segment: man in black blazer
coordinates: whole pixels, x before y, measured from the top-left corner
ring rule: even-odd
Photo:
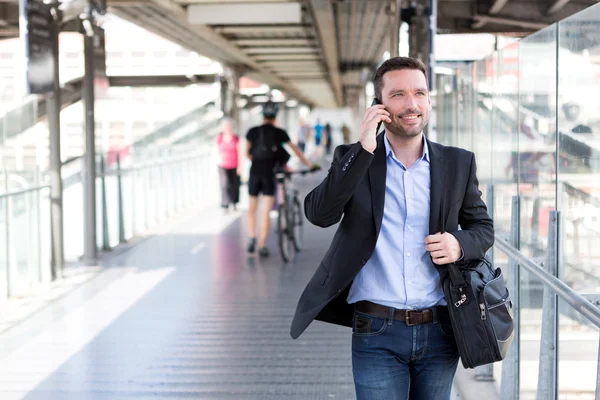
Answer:
[[[428,122],[431,108],[426,69],[422,62],[413,58],[395,57],[382,64],[375,75],[375,93],[379,103],[367,109],[361,127],[359,143],[337,147],[327,178],[305,198],[305,213],[310,222],[318,226],[327,227],[340,222],[330,247],[300,298],[291,327],[291,336],[296,339],[314,319],[353,328],[352,352],[354,381],[358,399],[394,399],[435,400],[448,399],[458,360],[458,354],[441,286],[441,280],[449,263],[466,263],[483,258],[494,241],[493,225],[479,191],[474,154],[468,151],[431,142],[424,137],[423,129]],[[375,136],[381,122],[385,124],[385,132]]]

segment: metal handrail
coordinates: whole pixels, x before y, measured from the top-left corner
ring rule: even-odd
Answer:
[[[179,162],[185,161],[208,155],[210,151],[205,150],[203,151],[199,151],[189,155],[181,156],[174,156],[168,157],[159,161],[151,162],[144,162],[137,164],[124,168],[114,168],[108,169],[103,173],[98,172],[96,176],[99,178],[103,177],[112,176],[124,175],[131,172],[142,170],[153,167],[175,164]]]
[[[0,194],[0,199],[2,199],[7,198],[12,196],[24,194],[29,192],[38,191],[43,189],[50,188],[50,186],[48,185],[41,185],[43,186],[38,186],[22,190],[16,191]]]
[[[596,327],[600,328],[600,309],[595,306],[589,301],[579,294],[574,291],[563,282],[554,276],[545,271],[542,266],[536,263],[532,260],[524,255],[517,249],[505,242],[508,239],[496,235],[495,247],[502,251],[517,264],[521,266],[534,275],[544,284],[556,293],[560,298],[593,323]]]

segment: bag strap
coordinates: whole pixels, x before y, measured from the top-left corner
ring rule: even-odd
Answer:
[[[455,263],[452,263],[447,265],[448,272],[453,285],[453,286],[458,287],[466,287],[467,285],[461,272],[458,267]],[[441,234],[445,233],[445,225],[446,221],[445,208],[445,202],[442,198],[441,212],[442,224],[442,229]]]

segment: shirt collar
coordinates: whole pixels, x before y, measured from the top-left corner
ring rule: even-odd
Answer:
[[[383,136],[384,134],[384,140],[386,152],[386,158],[389,157],[394,157],[395,159],[395,155],[393,152],[391,145],[388,140],[387,136],[384,130]],[[421,157],[421,159],[425,159],[428,163],[430,161],[429,156],[429,152],[428,148],[427,143],[423,134],[421,134],[423,143],[424,144],[423,149],[423,153]]]

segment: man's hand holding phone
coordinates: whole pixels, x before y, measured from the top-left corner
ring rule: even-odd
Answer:
[[[373,153],[377,147],[376,136],[378,130],[380,126],[381,122],[391,123],[390,113],[385,110],[383,104],[382,106],[376,98],[366,112],[361,125],[360,132],[360,143],[365,150]]]

